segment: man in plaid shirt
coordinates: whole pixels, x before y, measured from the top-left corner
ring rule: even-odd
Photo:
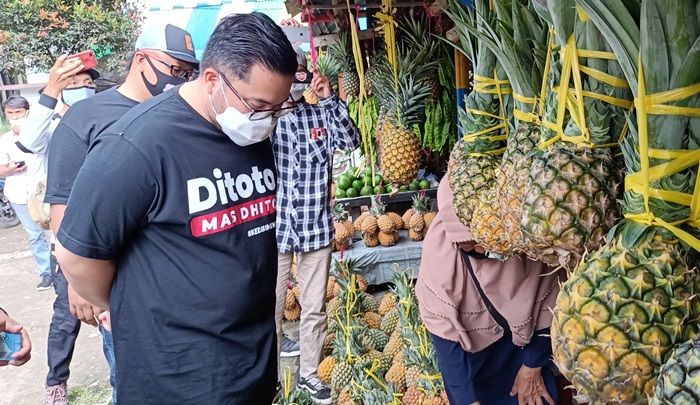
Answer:
[[[304,84],[295,84],[292,88],[292,98],[300,101],[294,111],[281,117],[272,140],[277,169],[277,220],[278,268],[276,318],[278,347],[283,346],[282,323],[286,294],[293,255],[297,254],[297,278],[300,289],[299,300],[302,308],[300,324],[300,372],[299,387],[308,391],[318,404],[331,404],[330,390],[320,382],[316,373],[326,332],[325,297],[332,252],[331,243],[335,233],[332,224],[330,187],[332,182],[332,162],[334,149],[353,150],[359,146],[359,133],[349,117],[346,105],[333,92],[328,79],[314,72],[310,87],[320,99],[319,105],[312,105],[303,100]],[[299,72],[306,72],[306,57],[301,49],[296,47]],[[280,370],[280,378],[285,370]]]

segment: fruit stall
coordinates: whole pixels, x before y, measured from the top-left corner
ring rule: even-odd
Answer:
[[[435,186],[446,175],[454,194],[453,206],[458,217],[490,257],[502,259],[521,254],[567,272],[552,311],[551,339],[554,361],[577,404],[698,404],[697,364],[700,358],[700,180],[700,0],[510,0],[440,1],[423,5],[385,0],[378,4],[299,3],[299,9],[311,28],[317,20],[333,21],[333,40],[315,48],[312,62],[340,88],[363,139],[350,168],[336,174],[333,188],[336,259],[327,293],[328,331],[319,377],[332,387],[335,404],[448,404],[429,334],[420,320],[413,288],[422,241],[435,216]],[[290,389],[279,404],[304,403],[303,393]],[[390,281],[393,287],[378,301],[371,284]],[[391,257],[385,267],[380,251]]]

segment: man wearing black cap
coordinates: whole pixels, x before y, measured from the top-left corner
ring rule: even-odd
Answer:
[[[68,111],[53,132],[49,149],[47,190],[44,202],[51,204],[51,227],[54,232],[58,231],[75,180],[86,157],[91,143],[103,132],[133,107],[171,88],[194,78],[198,65],[190,34],[174,25],[147,25],[137,40],[135,51],[130,61],[129,73],[123,84],[95,95],[88,101],[77,101]],[[97,325],[97,319],[109,319],[105,309],[90,304],[74,292],[70,285],[65,284],[63,288],[72,314],[80,320],[92,325]],[[73,345],[66,342],[61,345],[70,349],[63,368],[53,375],[50,371],[46,390],[47,404],[67,404],[65,398],[68,369]],[[114,355],[109,322],[102,321],[101,330],[105,343],[105,355],[112,364]],[[115,368],[111,367],[111,386],[116,387]],[[72,332],[73,343],[80,326],[78,322]],[[66,104],[71,102],[72,93],[67,101],[65,89],[62,93]],[[112,400],[116,404],[116,394]]]

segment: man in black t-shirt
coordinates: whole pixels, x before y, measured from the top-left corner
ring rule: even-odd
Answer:
[[[58,236],[57,256],[76,292],[97,307],[110,307],[115,344],[119,402],[126,404],[270,404],[275,393],[276,353],[274,313],[276,268],[275,211],[275,167],[269,138],[278,117],[288,109],[289,92],[297,68],[296,55],[281,29],[264,14],[256,13],[228,16],[218,24],[204,52],[199,79],[135,107],[95,141],[75,183]]]
[[[181,84],[194,77],[198,64],[190,36],[184,29],[169,25],[147,25],[137,41],[128,76],[121,86],[107,90],[71,106],[53,132],[49,148],[47,191],[44,202],[51,204],[51,228],[57,233],[77,175],[86,158],[89,146],[96,138],[134,106],[163,92],[167,87]],[[107,307],[93,306],[76,294],[66,281],[60,267],[54,275],[54,285],[57,295],[54,304],[54,312],[49,332],[48,351],[49,372],[46,383],[46,404],[67,405],[67,391],[66,384],[69,374],[69,367],[80,325],[78,319],[93,326],[97,326],[97,318]],[[113,361],[114,357],[111,334],[108,329],[101,327],[105,354],[110,365],[112,386],[116,385]]]

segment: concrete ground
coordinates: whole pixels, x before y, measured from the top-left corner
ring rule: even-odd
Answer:
[[[39,282],[38,271],[28,248],[25,233],[19,226],[11,229],[0,229],[0,305],[15,319],[23,324],[28,331],[32,342],[32,359],[22,367],[9,366],[0,368],[0,404],[31,405],[43,404],[44,385],[48,369],[47,364],[47,338],[55,294],[53,290],[43,291],[36,291],[36,286]],[[108,367],[102,353],[102,341],[97,329],[87,325],[83,325],[77,341],[70,369],[69,391],[74,392],[73,404],[97,405],[75,398],[76,393],[86,392],[86,387],[104,389],[108,384]]]

